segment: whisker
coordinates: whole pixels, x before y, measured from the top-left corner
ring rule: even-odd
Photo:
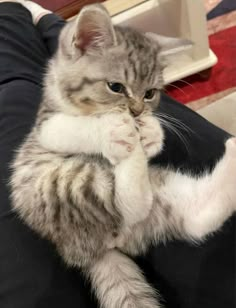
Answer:
[[[179,87],[172,84],[169,84],[167,85],[173,87],[177,89],[181,92],[187,97],[187,94],[180,88]]]
[[[167,121],[163,119],[159,119],[160,121],[163,125],[165,127],[178,136],[179,138],[185,146],[187,151],[189,152],[188,144],[187,140],[181,132],[173,125],[172,125]]]
[[[194,133],[188,126],[179,120],[175,118],[165,114],[160,113],[156,113],[157,116],[165,119],[172,123],[174,125],[189,133],[191,132]]]
[[[191,133],[196,134],[192,129],[180,120],[170,116],[166,114],[161,113],[157,113],[156,115],[164,118],[168,120],[177,126],[178,126],[190,134]]]
[[[165,127],[170,131],[176,135],[184,145],[188,153],[189,151],[188,142],[184,135],[182,134],[178,128],[180,128],[182,127],[177,127],[179,126],[175,124],[177,123],[171,123],[166,119],[162,118],[164,117],[159,117],[158,113],[157,115],[161,124]],[[182,128],[183,129],[183,126]]]
[[[193,90],[196,91],[196,87],[191,84],[188,82],[182,79],[179,79],[181,80],[177,80],[185,84],[190,86],[190,88],[191,86]]]
[[[170,126],[170,122],[167,126],[166,124],[166,128],[168,129],[176,135],[184,145],[187,151],[188,152],[189,152],[189,148],[187,139],[184,136],[177,128],[171,125]]]

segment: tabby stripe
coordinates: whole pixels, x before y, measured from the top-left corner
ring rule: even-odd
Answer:
[[[90,209],[93,213],[95,210],[97,219],[103,222],[108,224],[108,223],[112,218],[111,214],[107,211],[104,205],[104,201],[102,201],[94,191],[93,186],[94,179],[93,170],[92,170],[88,176],[87,181],[81,188],[83,192],[83,195],[86,201],[88,201],[87,207],[86,209],[90,208]]]
[[[94,172],[96,172],[96,170],[90,170],[90,172],[87,177],[87,181],[82,185],[81,189],[83,193],[84,199],[88,201],[88,202],[92,204],[94,203],[103,209],[103,206],[100,205],[104,203],[100,200],[100,199],[96,194],[94,191],[93,187],[94,181]]]
[[[52,208],[54,205],[54,210],[53,221],[57,230],[61,229],[60,228],[60,224],[61,218],[60,220],[61,212],[61,205],[57,191],[58,191],[59,169],[58,171],[58,168],[53,172],[52,176],[51,189],[51,194],[53,199]]]
[[[70,170],[70,174],[68,178],[66,180],[66,185],[64,186],[64,190],[65,202],[68,206],[68,211],[71,212],[71,215],[74,216],[72,213],[73,209],[75,214],[76,211],[80,218],[86,221],[85,217],[80,207],[82,205],[78,205],[77,202],[78,202],[75,197],[77,197],[72,194],[72,187],[75,180],[76,182],[78,174],[80,176],[81,173],[85,167],[85,164],[81,164],[74,169]],[[79,190],[78,193],[79,195]]]
[[[71,187],[72,187],[74,181],[76,181],[78,176],[80,176],[80,174],[79,174],[85,166],[85,163],[84,165],[79,166],[83,168],[77,168],[74,173],[70,176],[70,180],[68,180],[65,195],[66,193],[67,198],[67,202],[69,206],[73,207],[73,209],[77,212],[80,217],[85,223],[85,226],[88,222],[89,223],[95,227],[97,226],[98,217],[95,214],[96,209],[91,209],[91,205],[86,202],[86,204],[83,200],[79,206],[77,203],[78,201],[73,197],[76,197],[72,195],[72,191]],[[106,221],[105,216],[102,222],[103,224],[107,222]],[[80,191],[81,189],[81,191],[77,193],[82,193],[83,189],[81,186]],[[83,208],[85,208],[84,212]]]
[[[157,63],[155,62],[158,62],[154,60],[153,63],[150,76],[149,81],[150,83],[153,82],[156,76],[157,72]]]
[[[102,80],[96,79],[90,79],[86,77],[84,77],[78,86],[72,87],[68,87],[66,90],[67,93],[72,92],[78,92],[82,91],[85,86],[89,85],[93,85],[98,82]]]
[[[133,51],[131,50],[128,55],[128,61],[130,66],[131,66],[134,76],[134,80],[138,79],[137,78],[138,73],[136,68],[134,59],[133,58]]]
[[[128,82],[128,72],[127,68],[125,68],[124,73],[126,82]]]

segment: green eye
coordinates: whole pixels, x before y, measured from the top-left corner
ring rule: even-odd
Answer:
[[[125,91],[125,87],[120,83],[107,82],[107,85],[109,89],[113,92],[118,93],[124,93]]]
[[[144,99],[149,100],[153,99],[155,95],[157,90],[155,89],[149,89],[151,90],[147,90],[145,94]]]

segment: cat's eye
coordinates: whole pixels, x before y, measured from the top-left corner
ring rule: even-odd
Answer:
[[[151,90],[147,90],[145,94],[144,99],[148,100],[152,100],[154,97],[157,91],[156,89],[149,89]]]
[[[109,89],[113,92],[118,93],[124,93],[125,91],[125,86],[124,88],[123,84],[114,82],[107,82],[107,85]]]

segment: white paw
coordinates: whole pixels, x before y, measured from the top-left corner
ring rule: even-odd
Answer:
[[[135,123],[132,117],[127,114],[115,114],[111,115],[106,115],[106,126],[104,129],[105,133],[103,143],[103,155],[114,165],[118,164],[121,161],[125,159],[130,156],[134,149],[138,141],[138,132],[135,126]]]
[[[162,128],[158,119],[153,116],[144,116],[137,119],[137,123],[139,128],[140,136],[140,140],[143,146],[145,152],[148,158],[151,158],[158,154],[162,149],[163,145],[164,137],[164,133]]]

